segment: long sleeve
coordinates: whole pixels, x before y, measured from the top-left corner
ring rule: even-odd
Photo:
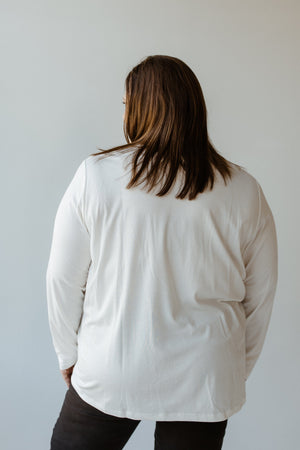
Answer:
[[[58,359],[60,370],[65,369],[73,365],[77,360],[77,334],[83,311],[83,304],[88,273],[91,260],[90,249],[90,235],[84,219],[85,205],[86,165],[85,160],[79,166],[59,204],[55,219],[49,260],[46,275],[46,284],[48,315],[49,324],[53,343]]]
[[[271,316],[277,284],[278,272],[278,253],[276,229],[273,216],[262,189],[257,181],[259,204],[259,213],[256,231],[253,238],[248,244],[243,255],[246,272],[245,284],[246,290],[245,298],[242,302],[246,313],[246,378],[247,380],[262,350]]]

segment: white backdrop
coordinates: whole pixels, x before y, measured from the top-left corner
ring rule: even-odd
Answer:
[[[154,0],[147,2],[140,0],[81,1],[77,0],[1,0],[1,93],[1,157],[2,161],[1,192],[2,221],[1,248],[2,297],[1,302],[1,380],[0,447],[4,450],[48,450],[50,438],[67,387],[60,374],[48,327],[46,306],[45,275],[55,212],[62,195],[80,161],[97,149],[125,143],[122,126],[124,83],[128,71],[142,59],[151,54],[165,54],[178,57],[187,63],[198,77],[207,103],[209,132],[212,142],[223,155],[246,168],[261,184],[273,212],[277,228],[279,249],[279,280],[270,326],[262,353],[247,383],[247,401],[241,410],[229,419],[223,450],[282,450],[298,448],[299,406],[300,399],[299,378],[300,309],[299,244],[299,69],[300,3],[296,0],[202,0]],[[142,421],[126,446],[126,450],[153,450],[154,421]]]

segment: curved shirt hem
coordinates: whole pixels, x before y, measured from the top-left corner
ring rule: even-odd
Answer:
[[[167,421],[202,421],[209,422],[222,421],[227,419],[234,414],[240,410],[246,401],[246,397],[243,398],[240,404],[230,409],[223,414],[214,414],[192,413],[168,413],[160,412],[162,413],[133,412],[129,410],[125,409],[121,410],[116,410],[109,408],[105,408],[101,406],[98,402],[96,402],[79,389],[79,387],[74,383],[72,378],[71,382],[78,395],[87,403],[97,409],[107,414],[113,415],[117,417],[125,418],[129,418],[135,420]]]

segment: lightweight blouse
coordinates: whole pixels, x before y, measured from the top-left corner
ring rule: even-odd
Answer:
[[[140,420],[177,421],[223,421],[241,409],[246,400],[246,382],[262,350],[271,315],[277,283],[278,262],[276,229],[272,212],[259,182],[247,170],[230,162],[234,175],[226,182],[217,170],[214,188],[201,193],[193,200],[175,198],[185,178],[180,171],[171,190],[162,197],[155,195],[160,189],[146,192],[145,183],[126,190],[131,168],[125,165],[130,152],[109,154],[101,158],[90,155],[82,160],[60,201],[55,218],[50,255],[46,275],[47,305],[50,331],[60,370],[75,365],[70,381],[83,401],[108,414]]]

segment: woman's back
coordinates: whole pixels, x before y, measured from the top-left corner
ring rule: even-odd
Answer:
[[[277,257],[276,234],[273,216],[260,185],[251,174],[232,163],[232,178],[225,184],[217,170],[214,188],[201,193],[193,200],[174,198],[180,187],[180,177],[167,195],[159,197],[138,187],[126,189],[130,173],[125,170],[125,154],[119,154],[98,160],[92,155],[82,161],[61,203],[56,216],[56,230],[70,230],[68,235],[74,267],[63,272],[64,262],[70,255],[60,251],[59,236],[54,240],[47,273],[50,323],[61,367],[68,367],[71,361],[66,357],[73,352],[75,365],[72,377],[72,384],[81,397],[93,406],[115,416],[155,420],[219,421],[229,417],[245,404],[245,382],[261,351],[272,307],[277,277]],[[63,306],[54,302],[57,292],[73,298],[79,309],[83,300],[83,314],[81,324],[72,312],[67,325],[63,331],[56,320]],[[78,350],[74,339],[73,350],[64,346],[78,325]],[[58,260],[61,268],[55,275]],[[82,275],[88,271],[87,283]]]

